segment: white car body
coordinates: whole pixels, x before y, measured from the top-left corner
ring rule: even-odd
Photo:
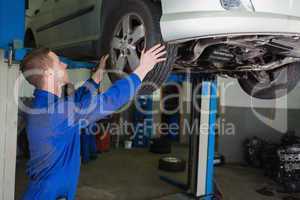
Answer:
[[[219,0],[162,0],[163,15],[161,21],[161,28],[163,37],[165,41],[171,41],[176,42],[184,40],[194,39],[219,36],[246,35],[300,35],[300,1],[296,0],[252,0],[254,11],[249,11],[245,9],[227,10],[223,8]]]
[[[194,39],[221,36],[244,35],[251,35],[255,34],[266,35],[300,35],[300,1],[294,0],[251,0],[255,11],[249,11],[245,9],[227,10],[222,7],[220,0],[161,0],[162,7],[161,30],[164,41],[177,43],[182,41]],[[64,46],[71,46],[77,43],[96,40],[101,36],[100,23],[101,7],[103,0],[88,0],[84,1],[68,0],[58,0],[54,1],[45,1],[38,16],[33,21],[30,26],[34,34],[38,44],[54,48],[58,48]],[[52,21],[82,9],[89,8],[89,6],[94,6],[94,10],[89,14],[57,26],[52,28],[47,31],[39,32],[40,28]]]

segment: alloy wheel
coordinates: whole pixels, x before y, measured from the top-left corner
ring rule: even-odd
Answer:
[[[134,13],[130,13],[122,17],[120,21],[115,28],[114,35],[111,42],[110,49],[111,61],[114,68],[118,73],[118,75],[122,76],[126,73],[130,73],[134,71],[137,67],[139,65],[141,52],[144,48],[145,44],[145,27],[142,19],[138,15]]]

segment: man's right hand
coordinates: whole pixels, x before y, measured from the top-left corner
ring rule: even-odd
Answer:
[[[160,44],[158,44],[156,45],[148,50],[148,51],[143,50],[140,60],[140,63],[136,70],[133,72],[136,73],[138,75],[141,80],[143,80],[147,74],[149,72],[153,69],[156,64],[166,61],[165,55],[167,53],[165,49],[165,46]]]

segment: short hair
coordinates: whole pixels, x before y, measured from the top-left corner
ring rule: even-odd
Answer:
[[[51,65],[53,61],[49,55],[49,53],[52,51],[48,48],[46,48],[42,47],[44,48],[39,48],[32,51],[26,55],[21,64],[20,68],[25,77],[28,82],[38,88],[43,78],[41,74],[29,74],[29,75],[26,73],[32,71],[37,70],[45,70]]]

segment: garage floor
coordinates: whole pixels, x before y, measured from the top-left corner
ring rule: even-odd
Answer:
[[[185,182],[186,173],[172,174],[164,173],[157,171],[157,162],[160,156],[149,153],[145,149],[127,150],[116,150],[100,155],[97,161],[82,167],[80,182],[78,190],[78,200],[151,200],[155,199],[166,200],[177,200],[172,197],[166,197],[181,191],[177,188],[170,185],[160,180],[158,175],[163,175],[171,177],[178,181]],[[226,200],[281,200],[284,195],[278,195],[278,197],[265,197],[255,192],[256,190],[262,188],[265,184],[269,185],[270,181],[264,177],[261,171],[254,169],[247,168],[235,165],[230,165],[216,168],[216,178],[219,186],[220,186]],[[16,182],[16,199],[19,199],[26,186],[27,179],[25,175],[25,162],[20,162],[17,167]],[[186,157],[187,148],[181,147],[173,148],[173,154],[178,155],[182,157]]]

